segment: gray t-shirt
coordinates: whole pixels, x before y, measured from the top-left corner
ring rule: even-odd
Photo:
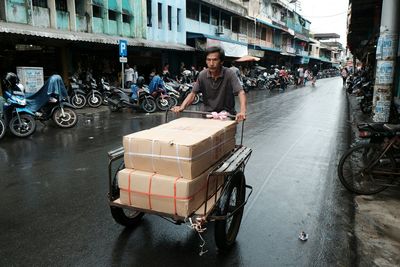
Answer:
[[[236,114],[235,107],[235,101],[234,96],[236,95],[243,89],[236,75],[232,70],[222,66],[221,74],[215,79],[212,78],[210,73],[208,69],[201,71],[195,84],[194,83],[193,92],[197,93],[201,92],[203,95],[203,102],[205,107],[205,111],[210,112],[214,111],[219,112],[224,110],[232,114]]]

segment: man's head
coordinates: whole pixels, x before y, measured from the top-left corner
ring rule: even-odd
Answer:
[[[209,70],[213,72],[221,68],[223,64],[223,62],[225,58],[225,54],[224,50],[220,47],[210,47],[206,49],[206,63]]]

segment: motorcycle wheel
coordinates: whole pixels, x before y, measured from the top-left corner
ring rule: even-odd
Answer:
[[[141,107],[144,111],[148,113],[152,113],[155,112],[157,107],[156,104],[155,100],[151,98],[144,98],[141,103]]]
[[[95,108],[100,107],[103,101],[103,99],[101,95],[102,94],[96,93],[90,93],[87,97],[87,101],[89,106]]]
[[[5,134],[6,130],[6,126],[5,122],[3,118],[0,118],[0,140]]]
[[[34,119],[31,115],[25,114],[19,114],[20,120],[18,120],[18,116],[14,116],[11,120],[9,124],[9,127],[12,134],[18,137],[27,137],[34,133],[34,132],[36,128],[36,123]]]
[[[86,100],[85,96],[81,94],[76,94],[74,95],[73,95],[71,99],[71,103],[73,104],[75,108],[79,109],[83,108],[86,104],[87,101]]]
[[[169,98],[170,103],[170,107],[173,107],[178,105],[178,100],[176,96],[170,96],[170,100]]]
[[[196,93],[195,98],[192,104],[195,105],[197,105],[200,101],[200,97],[198,93],[197,95]]]
[[[157,97],[156,102],[157,108],[161,110],[161,111],[165,111],[169,109],[171,105],[171,103],[169,99],[170,98],[167,98]]]
[[[53,120],[59,127],[64,128],[70,128],[76,125],[78,120],[78,117],[76,113],[73,109],[65,107],[64,109],[63,107],[64,113],[64,117],[61,108],[56,109],[53,114],[52,117]]]

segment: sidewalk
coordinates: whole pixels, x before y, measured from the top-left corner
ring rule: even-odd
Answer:
[[[354,199],[355,211],[355,219],[354,232],[356,236],[358,263],[359,266],[400,266],[400,187],[389,188],[380,193],[369,196],[359,196],[355,195]],[[353,95],[348,97],[349,103],[350,119],[353,143],[360,141],[358,134],[357,124],[363,122],[372,122],[371,118],[363,114],[360,109],[357,101]]]

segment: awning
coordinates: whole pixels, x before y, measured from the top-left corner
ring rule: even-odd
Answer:
[[[42,28],[34,27],[29,25],[23,24],[10,23],[0,22],[0,33],[13,34],[17,34],[33,36],[53,39],[57,39],[69,41],[84,42],[100,43],[105,44],[118,45],[120,39],[127,40],[129,46],[141,47],[158,48],[175,50],[190,51],[196,51],[193,47],[188,46],[184,44],[177,44],[146,40],[141,38],[129,38],[117,36],[113,36],[102,34],[98,34],[79,32],[63,31],[55,29],[49,28]]]
[[[274,48],[262,46],[260,45],[249,44],[248,46],[254,49],[259,50],[269,51],[276,52],[281,52],[281,49]]]
[[[224,49],[225,53],[226,56],[231,57],[241,57],[248,54],[248,49],[247,45],[238,44],[209,38],[207,38],[207,47],[214,46],[219,46]]]
[[[248,55],[244,56],[234,61],[239,62],[250,62],[259,61],[260,59],[260,58]]]
[[[256,18],[256,21],[267,26],[271,27],[276,29],[283,30],[283,29],[279,27],[265,21],[260,19]]]
[[[286,56],[296,57],[296,55],[295,54],[291,54],[286,52],[283,52],[279,54]]]

